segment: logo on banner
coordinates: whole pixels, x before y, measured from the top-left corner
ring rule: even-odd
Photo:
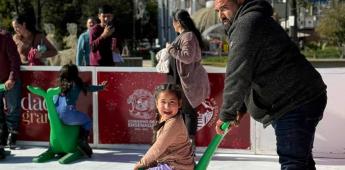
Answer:
[[[214,98],[210,98],[212,99],[207,99],[203,102],[201,104],[198,108],[197,115],[198,113],[198,122],[197,131],[201,130],[201,129],[207,125],[211,127],[216,120],[216,116],[215,116],[219,109],[217,104]]]
[[[130,116],[135,119],[129,119],[128,122],[128,127],[130,128],[134,128],[134,130],[142,130],[146,131],[151,129],[151,128],[154,124],[155,121],[152,119],[154,116],[154,111],[155,105],[154,96],[149,91],[142,89],[137,89],[131,94],[127,100],[127,103],[130,104],[129,112]]]
[[[127,100],[127,103],[130,104],[129,114],[134,118],[141,119],[150,119],[154,117],[154,113],[153,112],[155,103],[153,95],[147,90],[141,89],[137,89],[131,94]]]

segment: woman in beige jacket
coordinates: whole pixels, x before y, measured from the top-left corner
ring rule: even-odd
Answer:
[[[187,130],[179,110],[181,107],[182,100],[181,102],[182,94],[181,89],[178,85],[174,84],[165,84],[157,87],[155,94],[155,100],[158,113],[156,119],[157,123],[154,127],[154,137],[153,144],[151,147],[139,162],[135,165],[134,170],[138,170],[140,168],[149,168],[149,170],[194,170],[194,156],[191,144],[189,140]]]
[[[173,25],[175,30],[179,35],[172,44],[167,44],[167,50],[170,56],[171,56],[168,77],[168,82],[181,85],[183,90],[182,103],[182,114],[188,130],[189,136],[195,146],[194,142],[197,128],[197,114],[195,108],[201,104],[201,102],[209,96],[210,90],[208,75],[206,71],[201,64],[201,50],[203,46],[202,40],[200,32],[196,28],[188,12],[185,10],[178,9],[173,14]]]

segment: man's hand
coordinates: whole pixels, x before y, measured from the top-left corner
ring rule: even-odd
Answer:
[[[112,35],[115,30],[115,28],[114,27],[106,26],[105,26],[103,33],[102,32],[101,37],[106,38]]]
[[[230,124],[229,131],[233,125],[234,126],[238,127],[240,123],[241,120],[246,113],[247,115],[247,112],[237,112],[237,114],[236,118],[233,123]],[[224,122],[219,119],[218,120],[216,123],[216,125],[215,129],[217,134],[223,135],[225,132],[220,128],[221,126]]]
[[[247,112],[237,112],[236,121],[235,119],[234,124],[236,127],[239,126],[241,120],[246,113],[247,115]]]
[[[12,89],[15,83],[15,81],[11,80],[7,80],[5,83],[6,90],[8,90]]]

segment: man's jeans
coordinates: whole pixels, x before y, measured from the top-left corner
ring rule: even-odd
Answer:
[[[7,138],[6,133],[7,135],[7,130],[14,131],[18,131],[20,121],[21,111],[21,82],[17,81],[12,89],[8,91],[2,92],[0,92],[0,137],[3,138]],[[8,113],[6,116],[4,110],[4,105],[3,98],[5,97],[7,103],[7,107]],[[0,145],[6,145],[2,139]]]
[[[315,130],[318,123],[322,118],[325,107],[327,102],[327,98],[326,94],[325,94],[306,104],[305,104],[298,108],[285,114],[280,118],[272,123],[272,125],[275,130],[276,137],[277,143],[277,152],[279,156],[279,161],[281,165],[281,170],[315,170],[315,163],[313,159],[312,152],[313,145],[314,141]]]

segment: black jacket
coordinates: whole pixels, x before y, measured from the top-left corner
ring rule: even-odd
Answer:
[[[322,94],[326,93],[326,87],[320,75],[301,53],[296,45],[291,40],[282,28],[272,17],[272,8],[269,3],[263,0],[246,0],[236,13],[234,20],[232,24],[227,31],[230,49],[225,78],[225,84],[223,98],[223,104],[220,113],[220,119],[223,121],[231,121],[235,119],[237,110],[239,110],[244,103],[247,107],[248,111],[254,119],[264,124],[265,127],[285,113],[313,100]]]

